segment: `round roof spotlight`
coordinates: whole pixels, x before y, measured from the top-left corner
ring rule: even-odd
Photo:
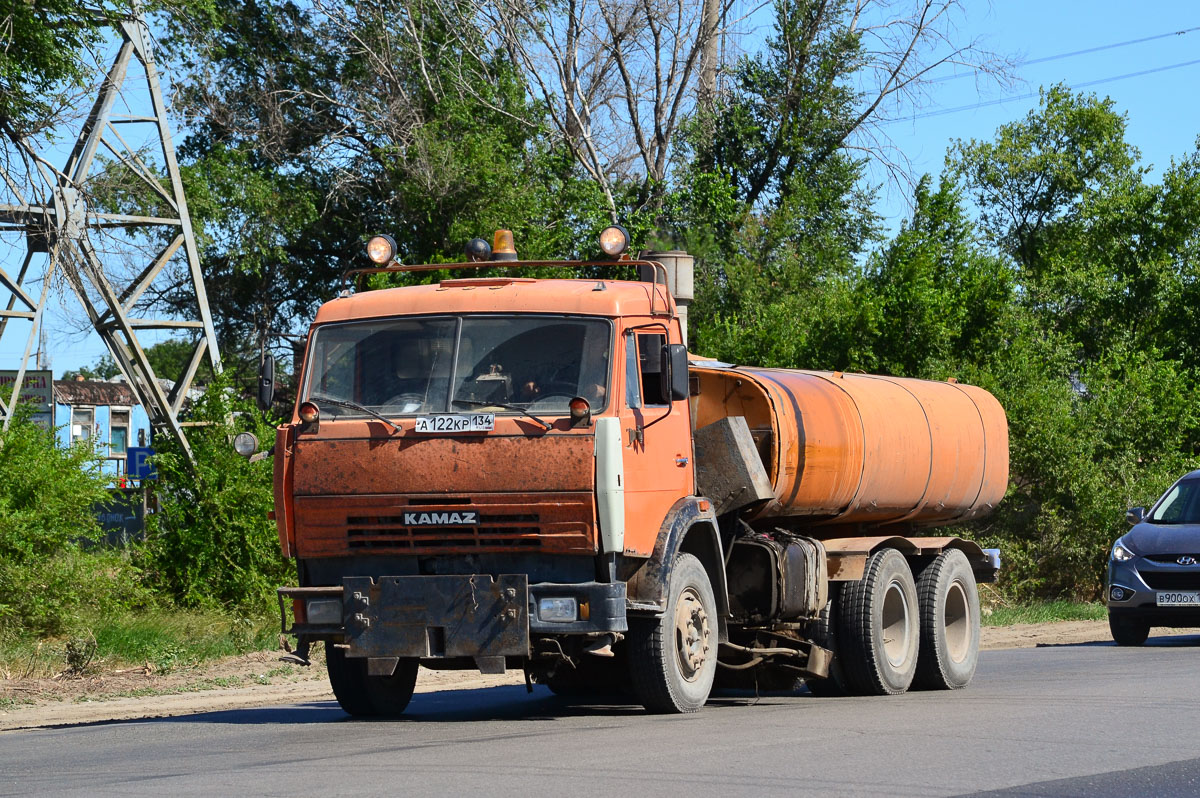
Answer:
[[[600,234],[599,239],[600,247],[605,254],[611,257],[617,257],[624,253],[629,245],[629,235],[625,228],[618,225],[606,227]]]
[[[572,422],[572,426],[577,426],[587,424],[590,420],[591,412],[590,403],[584,397],[575,397],[570,400],[569,406]]]
[[[390,235],[383,234],[372,237],[367,244],[367,254],[371,261],[382,266],[386,266],[394,260],[397,250],[395,241]]]
[[[298,410],[298,414],[302,422],[309,424],[315,423],[319,418],[319,408],[315,403],[306,401],[299,406]]]
[[[513,235],[510,230],[503,229],[495,231],[492,249],[492,259],[496,261],[510,261],[517,260],[518,258],[514,243]]]
[[[469,262],[479,262],[491,260],[492,255],[492,249],[486,240],[479,238],[473,238],[466,243],[465,252],[466,257]]]
[[[236,435],[233,440],[233,448],[238,455],[248,458],[257,452],[259,447],[259,442],[256,436],[250,432],[241,432]]]

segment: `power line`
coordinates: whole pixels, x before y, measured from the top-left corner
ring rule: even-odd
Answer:
[[[926,118],[982,108],[1022,100],[1031,99],[1040,95],[1036,92],[1025,93],[951,108],[934,110],[890,121],[884,124],[913,121]],[[1069,88],[1076,90],[1111,82],[1143,76],[1174,69],[1200,64],[1200,59],[1192,60],[1125,74],[1087,81],[1073,85],[1068,84]]]
[[[1193,32],[1200,31],[1200,26],[1176,31],[1168,32],[1151,36],[1064,53],[1028,60],[1021,63],[1020,67],[1049,62],[1148,42],[1171,37],[1182,36]],[[980,70],[971,70],[973,71],[930,79],[927,83],[938,83],[972,76]]]

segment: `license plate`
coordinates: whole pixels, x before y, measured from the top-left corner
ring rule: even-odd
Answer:
[[[455,432],[469,432],[490,431],[494,429],[495,413],[475,413],[471,414],[445,414],[432,416],[416,417],[415,432],[422,433]]]
[[[1193,606],[1200,607],[1200,591],[1178,591],[1176,592],[1158,592],[1156,598],[1156,605],[1160,607],[1185,606]]]

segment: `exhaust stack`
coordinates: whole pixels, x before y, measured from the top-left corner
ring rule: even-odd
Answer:
[[[694,297],[694,258],[686,252],[681,250],[655,251],[643,253],[644,258],[662,263],[666,271],[668,290],[675,301],[684,344],[687,344],[687,319],[688,309]],[[639,278],[650,283],[654,280],[653,270],[647,267],[639,267]]]

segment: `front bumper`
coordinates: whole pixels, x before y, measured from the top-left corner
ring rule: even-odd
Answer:
[[[541,635],[582,635],[627,631],[625,583],[528,583],[527,575],[466,575],[345,577],[341,586],[284,588],[278,590],[284,632],[314,639],[335,640],[347,646],[347,657],[397,657],[429,659],[527,657],[531,652],[531,638]],[[579,611],[574,621],[542,621],[537,614],[538,601],[544,598],[574,598]],[[308,599],[341,600],[341,623],[310,624],[303,609]],[[288,629],[283,601],[293,599],[297,621]]]
[[[1178,627],[1200,626],[1200,606],[1183,606],[1161,607],[1157,604],[1159,593],[1189,593],[1200,591],[1200,567],[1157,563],[1140,556],[1124,561],[1109,560],[1104,596],[1105,603],[1111,616],[1135,616],[1148,622],[1153,626]],[[1121,595],[1120,599],[1114,598],[1114,588],[1119,588]]]

